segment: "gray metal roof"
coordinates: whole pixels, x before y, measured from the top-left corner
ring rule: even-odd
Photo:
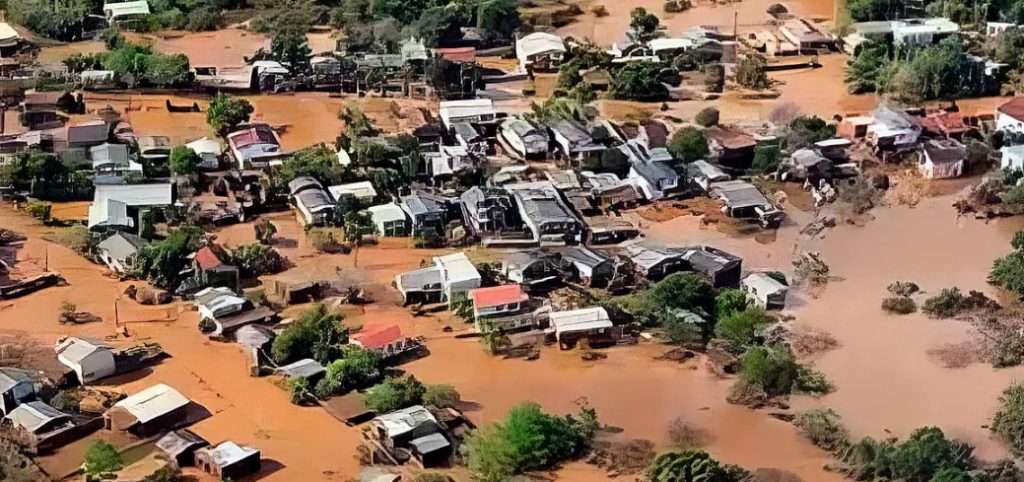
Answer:
[[[276,371],[290,378],[308,378],[326,372],[326,369],[319,363],[312,359],[302,359],[287,365],[278,367]]]
[[[308,209],[312,211],[327,206],[333,206],[333,202],[325,191],[316,189],[312,189],[299,192],[296,196],[297,201],[303,204]]]
[[[632,168],[642,177],[653,183],[661,180],[670,179],[678,179],[678,174],[666,163],[655,161],[649,161],[647,162],[642,161],[632,163]]]
[[[134,234],[120,232],[116,232],[96,245],[98,249],[106,251],[110,257],[116,260],[123,260],[128,258],[133,255],[149,243],[146,240]]]
[[[70,416],[40,401],[30,401],[19,405],[6,416],[5,418],[11,421],[15,426],[19,426],[30,432],[35,432],[46,424],[56,419],[65,418],[70,421]]]
[[[26,382],[31,383],[32,379],[29,371],[15,368],[4,367],[0,369],[0,393],[4,393],[11,389],[17,385]]]
[[[174,457],[178,456],[188,450],[209,445],[207,441],[198,435],[188,430],[184,429],[170,432],[163,436],[155,443],[156,447],[168,455]]]
[[[322,184],[314,178],[309,176],[301,176],[294,179],[288,183],[289,191],[293,196],[306,189],[316,188],[322,190],[323,190]]]
[[[405,206],[409,213],[414,216],[424,214],[441,212],[442,213],[446,212],[446,207],[437,199],[425,193],[416,193],[400,197],[401,203]]]
[[[410,441],[409,443],[415,450],[418,454],[429,454],[450,447],[450,444],[446,438],[440,433],[433,433],[428,435],[416,438]]]
[[[749,182],[736,180],[711,184],[711,193],[724,200],[727,205],[732,208],[738,208],[771,205],[769,201],[759,189]]]
[[[554,251],[564,259],[576,263],[593,268],[602,264],[609,262],[610,258],[606,255],[600,252],[594,251],[582,246],[567,246]]]

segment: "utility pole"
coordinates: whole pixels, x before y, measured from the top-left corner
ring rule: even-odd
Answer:
[[[734,39],[732,40],[737,40],[738,38],[738,10],[737,10],[735,11],[734,12],[734,24],[733,35]]]

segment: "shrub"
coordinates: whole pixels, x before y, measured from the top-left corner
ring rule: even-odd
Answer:
[[[893,296],[884,298],[881,305],[882,309],[890,313],[901,314],[909,314],[914,312],[918,309],[914,300],[906,296]]]
[[[718,125],[720,117],[718,109],[711,107],[707,107],[697,113],[694,118],[695,123],[704,127],[709,127]]]
[[[687,423],[680,418],[676,418],[670,424],[668,431],[669,440],[675,448],[683,450],[690,450],[699,448],[705,445],[708,434],[703,430]]]
[[[965,312],[983,310],[994,310],[999,308],[998,304],[979,291],[971,290],[967,296],[963,295],[957,287],[942,289],[939,294],[926,300],[921,310],[932,317],[942,319],[955,317]]]
[[[756,347],[749,350],[741,359],[740,382],[748,386],[759,387],[768,396],[788,395],[792,392],[800,373],[800,367],[790,352],[784,348]]]
[[[794,420],[794,424],[807,439],[817,446],[830,452],[836,452],[846,447],[849,443],[849,434],[845,427],[841,424],[839,415],[831,409],[814,409],[799,414]]]
[[[188,13],[185,29],[192,31],[211,31],[216,30],[222,27],[224,23],[223,16],[216,10],[212,8],[199,8]]]
[[[388,413],[422,403],[426,387],[413,376],[408,376],[400,378],[389,377],[381,383],[370,388],[364,397],[367,406],[378,413]]]
[[[461,400],[461,395],[452,385],[437,384],[439,385],[428,385],[422,397],[423,404],[431,405],[440,408],[449,408],[456,407]]]
[[[897,281],[888,285],[887,289],[893,296],[911,296],[919,292],[920,288],[916,283],[908,281]]]
[[[597,4],[599,5],[594,5],[591,9],[591,13],[596,17],[600,18],[605,17],[609,15],[607,8],[601,4]]]
[[[740,59],[736,67],[735,76],[736,82],[743,87],[756,90],[767,89],[770,85],[766,72],[766,60],[762,56],[754,54],[746,56]]]
[[[344,357],[331,363],[327,367],[327,373],[317,384],[315,391],[318,398],[325,399],[333,395],[343,394],[355,389],[365,388],[374,384],[381,380],[383,376],[383,359],[375,352],[352,346],[347,346],[342,351]]]
[[[834,387],[824,374],[806,366],[799,366],[795,386],[795,391],[806,394],[813,395],[824,395],[832,392]]]
[[[251,103],[246,99],[230,97],[219,92],[210,103],[207,112],[207,122],[210,127],[220,135],[225,135],[240,124],[248,122],[254,109]]]
[[[302,377],[299,377],[289,380],[288,385],[291,403],[298,405],[306,405],[315,402],[315,397],[308,378]]]
[[[267,245],[254,243],[231,249],[229,255],[230,263],[238,268],[241,276],[247,278],[255,278],[267,274],[279,273],[287,268],[287,260],[275,249]]]
[[[216,329],[216,324],[214,321],[207,318],[202,318],[198,324],[198,328],[200,332],[204,334],[211,333]]]
[[[754,152],[754,156],[751,167],[751,171],[755,173],[770,173],[776,171],[778,167],[781,155],[781,151],[778,146],[770,145],[760,145],[755,147]]]
[[[272,356],[277,363],[284,364],[307,358],[312,358],[323,364],[329,363],[340,357],[343,353],[343,348],[348,341],[348,332],[341,324],[343,317],[339,314],[328,312],[325,305],[318,303],[308,309],[296,320],[284,329],[279,336],[274,339],[271,350]]]
[[[98,440],[89,445],[84,457],[83,470],[89,477],[95,479],[106,478],[111,474],[121,469],[124,465],[118,450],[112,445],[103,440]]]
[[[727,341],[736,352],[742,352],[744,347],[754,344],[757,340],[761,328],[776,321],[762,309],[756,308],[749,308],[742,311],[732,313],[720,319],[715,327],[715,335]]]
[[[675,159],[687,163],[702,159],[707,155],[709,151],[707,141],[705,135],[699,129],[692,127],[685,127],[674,132],[667,146],[668,149]]]
[[[468,467],[476,479],[487,482],[507,481],[515,475],[528,471],[549,468],[560,462],[581,455],[587,448],[594,435],[597,426],[596,413],[584,408],[579,415],[562,417],[547,414],[534,402],[524,402],[510,410],[504,420],[481,428],[471,434],[465,442]]]
[[[1014,453],[1024,453],[1024,383],[1014,383],[1005,389],[999,399],[1000,405],[993,418],[990,428],[1001,440],[1007,444]]]
[[[172,172],[178,175],[190,175],[198,172],[201,159],[197,153],[192,149],[183,145],[173,147],[169,155],[169,165]]]
[[[1013,252],[1003,257],[999,258],[994,262],[989,277],[989,282],[995,285],[1018,294],[1024,294],[1024,251],[1018,249]]]
[[[647,478],[652,482],[691,482],[704,481],[727,482],[739,482],[751,479],[751,474],[739,467],[722,464],[705,452],[688,450],[687,451],[662,453],[654,459],[647,471]]]
[[[343,243],[344,235],[340,230],[332,228],[312,228],[306,234],[311,246],[319,252],[331,253],[339,251],[343,249]]]
[[[45,223],[51,220],[51,215],[52,205],[48,203],[37,201],[31,201],[27,204],[26,209],[29,215]]]
[[[439,472],[421,472],[412,478],[412,482],[451,482],[452,479],[447,475],[443,473]]]

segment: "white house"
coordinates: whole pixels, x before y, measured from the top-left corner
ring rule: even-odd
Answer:
[[[114,353],[111,347],[101,342],[74,337],[68,337],[58,341],[55,348],[58,360],[63,364],[75,372],[81,384],[85,385],[115,374],[116,368]]]
[[[410,231],[410,224],[408,216],[402,208],[394,203],[381,204],[383,205],[372,206],[366,209],[377,228],[377,231],[380,235],[394,237],[406,236]]]
[[[1007,22],[987,22],[986,25],[985,32],[986,36],[991,38],[996,37],[1004,32],[1008,29],[1012,27],[1016,27],[1016,24]]]
[[[565,349],[574,344],[577,339],[587,337],[609,337],[613,325],[607,312],[603,307],[592,307],[566,311],[554,312],[550,313],[550,322],[555,333],[555,337],[561,348]]]
[[[941,140],[931,140],[922,144],[918,167],[923,177],[930,179],[959,178],[963,173],[967,151],[964,145],[953,139],[943,139]]]
[[[74,426],[71,416],[57,410],[41,401],[31,401],[20,405],[3,418],[14,426],[34,435],[40,435],[65,426]]]
[[[528,120],[520,118],[512,118],[504,121],[500,126],[499,132],[504,144],[509,147],[513,155],[521,159],[544,159],[547,154],[550,140],[546,130],[540,128]]]
[[[520,70],[525,72],[531,70],[536,71],[557,70],[561,65],[566,49],[563,39],[556,35],[544,32],[535,32],[519,38],[516,42],[516,55],[520,65]]]
[[[758,306],[764,309],[781,309],[785,307],[786,299],[788,292],[788,286],[784,284],[764,273],[756,272],[750,274],[741,280],[741,289],[746,293],[748,298]]]
[[[219,168],[220,162],[220,158],[224,151],[224,147],[220,141],[207,137],[202,137],[184,145],[191,149],[200,157],[201,161],[199,167],[208,170],[215,170]]]
[[[35,385],[27,371],[14,368],[4,367],[0,369],[0,410],[5,414],[9,414],[20,404],[31,400],[35,398]]]
[[[452,300],[454,296],[462,295],[467,293],[471,290],[480,287],[482,278],[480,274],[472,263],[464,253],[460,252],[434,258],[435,265],[441,268],[443,273],[443,284],[446,297],[448,300]]]
[[[446,129],[451,129],[454,124],[461,122],[477,123],[486,122],[492,122],[496,119],[497,115],[492,99],[472,99],[468,100],[442,101],[439,105],[439,115]]]
[[[146,0],[129,1],[112,3],[104,3],[102,9],[108,21],[113,22],[126,19],[135,18],[140,18],[150,14],[150,7]]]
[[[995,128],[999,130],[1015,132],[1024,132],[1024,97],[1015,97],[996,108],[996,124]]]
[[[146,240],[133,234],[116,231],[97,245],[97,254],[100,260],[114,273],[124,273],[128,271],[132,268],[132,257],[141,249],[148,244]]]
[[[1017,145],[1013,146],[1005,146],[1000,148],[1001,158],[1001,168],[1006,169],[1024,169],[1024,145]]]
[[[127,430],[139,436],[148,436],[163,432],[184,422],[187,418],[187,410],[191,401],[175,389],[165,384],[156,384],[129,396],[119,401],[104,415],[106,428],[110,429]]]
[[[138,210],[155,207],[169,206],[173,203],[171,183],[149,183],[145,184],[96,184],[94,194],[94,199],[89,208],[89,219],[88,226],[91,228],[98,225],[135,227],[135,218],[129,213],[129,209]]]
[[[215,288],[206,288],[196,293],[194,301],[202,319],[216,320],[220,318],[244,311],[247,306],[248,301],[238,295],[230,289],[225,287],[217,287]]]
[[[328,191],[335,200],[340,200],[341,197],[349,195],[362,202],[371,201],[378,195],[373,185],[370,181],[360,181],[356,182],[338,185],[328,187]]]

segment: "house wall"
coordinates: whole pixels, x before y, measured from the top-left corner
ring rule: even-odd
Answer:
[[[79,366],[75,369],[76,373],[79,377],[80,382],[84,384],[91,383],[114,374],[116,370],[116,364],[112,352],[107,350],[98,350],[84,359]]]
[[[1024,120],[1020,120],[1001,112],[996,112],[996,124],[995,128],[998,130],[1004,130],[1018,132],[1024,132]]]

